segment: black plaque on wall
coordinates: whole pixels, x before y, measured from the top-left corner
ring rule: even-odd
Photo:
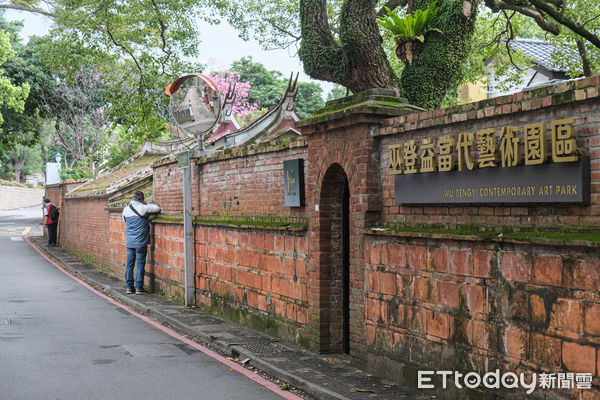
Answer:
[[[511,168],[489,168],[465,171],[438,172],[395,176],[395,204],[406,204],[481,203],[590,203],[590,167],[589,158],[583,156],[579,161],[571,163],[550,163],[534,166],[522,166]]]
[[[304,178],[304,174],[303,159],[295,159],[284,161],[284,182],[285,206],[294,207],[301,207],[305,205]]]

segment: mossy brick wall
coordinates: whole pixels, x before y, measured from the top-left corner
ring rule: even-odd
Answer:
[[[109,265],[111,260],[110,235],[109,224],[110,220],[107,208],[107,197],[70,198],[66,197],[63,201],[63,208],[61,212],[59,223],[59,242],[61,246],[79,253],[85,254],[105,267]]]
[[[600,339],[599,246],[538,245],[453,239],[450,234],[446,239],[372,234],[367,237],[365,248],[365,309],[366,341],[370,353],[368,357],[372,369],[391,378],[402,369],[401,364],[445,370],[454,370],[486,372],[495,370],[525,372],[584,372],[593,374],[596,386],[600,375]],[[595,387],[586,395],[599,396],[600,391]],[[575,392],[563,393],[567,399],[575,396]]]
[[[296,146],[275,151],[268,151],[246,154],[242,153],[227,155],[220,160],[206,162],[200,165],[199,198],[201,215],[262,216],[276,215],[274,216],[304,217],[305,211],[303,207],[286,207],[284,201],[284,185],[283,162],[287,160],[301,158],[305,160],[305,170],[309,168],[306,158],[306,146]]]
[[[215,312],[296,341],[301,341],[303,326],[308,318],[306,270],[306,231],[277,227],[269,222],[289,219],[293,222],[302,221],[305,211],[304,207],[291,208],[284,205],[283,160],[305,158],[306,146],[301,142],[289,145],[251,150],[241,150],[237,153],[220,154],[209,159],[192,163],[192,181],[193,213],[196,218],[212,217],[214,223],[196,223],[194,228],[195,248],[196,302]],[[175,297],[183,298],[184,266],[183,225],[178,218],[182,213],[182,172],[172,160],[155,166],[153,180],[154,202],[161,206],[163,215],[173,220],[153,223],[153,243],[150,247],[146,284],[154,289]],[[111,232],[114,268],[124,273],[125,262],[122,232],[124,225],[117,217],[112,217]],[[247,220],[242,227],[226,225],[225,221],[232,218]],[[263,226],[252,227],[252,220],[259,219]],[[254,315],[247,319],[244,314]]]
[[[412,224],[433,223],[491,228],[512,227],[530,228],[551,227],[600,227],[600,111],[599,82],[597,77],[565,82],[558,85],[441,110],[423,112],[386,120],[377,135],[381,139],[378,151],[381,155],[380,170],[383,207],[382,222],[398,222]],[[389,156],[387,146],[415,139],[434,138],[443,135],[456,135],[463,132],[474,133],[482,129],[493,128],[499,131],[505,126],[517,126],[546,121],[549,129],[551,121],[564,118],[575,118],[574,126],[578,149],[584,149],[590,159],[591,169],[591,203],[584,205],[549,204],[491,205],[487,204],[477,205],[402,205],[394,204],[394,176],[389,173]]]
[[[301,341],[302,333],[308,319],[308,292],[306,259],[307,239],[304,231],[292,232],[275,228],[242,228],[204,225],[200,224],[195,227],[195,258],[196,302],[216,312],[234,319],[245,320],[244,313],[249,312],[257,317],[248,320],[253,326],[292,341]]]
[[[522,372],[588,372],[594,376],[594,388],[581,394],[590,398],[600,398],[600,298],[598,280],[600,273],[600,248],[596,241],[543,240],[516,240],[452,234],[452,228],[459,226],[502,232],[506,228],[533,229],[600,228],[600,101],[598,76],[537,90],[441,110],[412,113],[392,118],[375,118],[378,110],[367,107],[344,110],[301,123],[303,132],[308,138],[310,168],[307,175],[309,222],[309,286],[314,288],[309,297],[313,341],[320,350],[332,331],[327,319],[327,299],[335,284],[331,271],[340,260],[333,260],[329,251],[335,247],[333,226],[339,223],[332,211],[337,206],[330,198],[330,188],[342,170],[348,178],[350,191],[351,295],[351,353],[365,358],[371,370],[394,380],[406,379],[419,369],[478,371],[500,370]],[[576,205],[549,204],[435,205],[410,206],[394,204],[394,180],[388,169],[388,146],[410,140],[539,122],[574,117],[577,146],[584,149],[591,162],[591,203]],[[446,232],[410,232],[406,225],[446,227]],[[551,393],[557,398],[578,398],[574,390]],[[405,225],[404,231],[380,231],[386,224]],[[448,398],[458,398],[468,393],[450,393]],[[522,398],[522,392],[506,394],[515,398]]]

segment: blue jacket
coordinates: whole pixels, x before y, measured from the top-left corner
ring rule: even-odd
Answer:
[[[150,242],[150,229],[148,219],[140,217],[131,210],[130,206],[134,207],[137,212],[142,216],[146,216],[160,212],[160,207],[154,204],[145,204],[133,199],[123,211],[123,219],[126,225],[126,248],[139,248],[147,246]]]

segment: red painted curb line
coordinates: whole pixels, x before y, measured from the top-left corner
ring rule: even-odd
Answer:
[[[290,400],[304,400],[288,391],[282,390],[279,386],[255,373],[248,370],[242,366],[191,340],[137,312],[122,304],[101,292],[82,280],[72,275],[65,269],[50,258],[26,237],[26,239],[30,246],[55,267],[66,275],[97,295],[111,303],[123,309],[129,313],[160,330],[170,336],[200,351],[210,357],[220,362],[242,374],[253,381],[265,387],[284,398]]]

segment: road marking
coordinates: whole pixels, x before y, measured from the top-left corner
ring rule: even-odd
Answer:
[[[31,231],[32,227],[30,225],[29,227],[23,226],[0,226],[0,236],[23,236],[27,234]]]
[[[241,365],[224,357],[213,351],[187,338],[151,319],[131,309],[123,304],[92,287],[84,281],[72,275],[65,269],[51,259],[44,253],[26,237],[25,240],[44,258],[55,267],[69,277],[97,295],[165,333],[170,336],[190,346],[227,366],[275,393],[287,400],[303,400],[302,398],[282,389],[274,383],[247,369]]]
[[[13,236],[9,238],[13,241],[23,241],[23,238],[21,237],[17,237]]]

